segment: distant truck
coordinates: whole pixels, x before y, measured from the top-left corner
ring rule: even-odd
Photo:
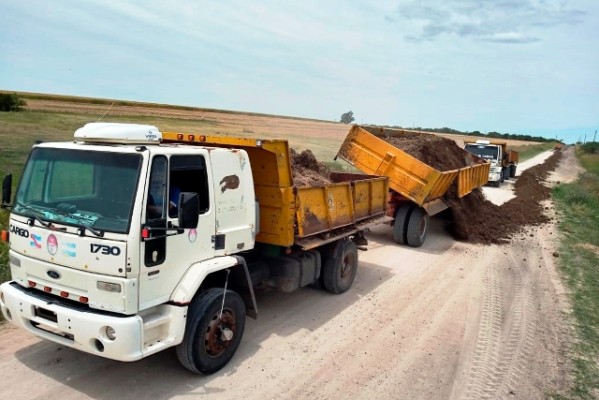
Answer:
[[[502,141],[482,140],[477,140],[474,142],[465,142],[465,150],[485,160],[490,163],[489,177],[488,180],[491,185],[498,187],[507,179],[511,177],[515,179],[517,164],[519,160],[519,155],[517,151],[507,149],[507,143]]]
[[[387,215],[393,218],[393,238],[396,243],[417,247],[422,246],[428,233],[429,217],[434,215],[450,207],[447,197],[455,181],[455,191],[452,195],[460,198],[468,194],[475,188],[487,183],[490,164],[461,149],[464,159],[468,161],[468,165],[457,170],[441,171],[434,168],[384,140],[385,137],[398,137],[415,134],[403,130],[353,125],[336,155],[364,173],[389,177],[389,200],[387,206]],[[419,131],[418,135],[429,135]]]
[[[135,361],[174,346],[182,366],[198,374],[211,374],[226,365],[239,347],[247,315],[255,317],[258,311],[254,288],[271,288],[290,293],[312,283],[336,294],[348,291],[354,280],[358,263],[357,247],[366,245],[363,229],[390,219],[385,216],[388,188],[388,178],[361,175],[331,176],[332,184],[314,187],[294,187],[288,143],[283,140],[265,140],[165,132],[148,125],[90,123],[75,132],[73,142],[36,144],[32,149],[12,204],[9,175],[3,183],[3,208],[11,208],[9,229],[1,235],[10,242],[9,261],[13,280],[0,285],[0,309],[7,320],[29,332],[62,345],[115,360]]]

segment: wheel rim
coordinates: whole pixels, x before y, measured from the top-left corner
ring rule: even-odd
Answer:
[[[353,261],[353,257],[352,254],[345,254],[343,258],[342,263],[340,270],[340,281],[344,283],[345,284],[351,280],[353,273],[354,265]]]
[[[231,309],[224,309],[222,312],[222,316],[220,316],[220,311],[215,314],[208,325],[205,334],[204,343],[205,351],[207,355],[214,358],[220,356],[232,343],[235,337],[236,329],[235,315]]]

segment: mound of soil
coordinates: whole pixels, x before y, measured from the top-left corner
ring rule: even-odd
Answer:
[[[330,182],[330,171],[323,162],[317,160],[312,152],[308,149],[299,153],[293,149],[290,149],[293,179],[295,186],[318,186],[332,183]]]
[[[446,200],[450,203],[453,222],[449,227],[449,231],[458,240],[484,244],[499,243],[507,243],[513,235],[521,231],[525,225],[538,225],[549,221],[540,202],[550,197],[551,189],[543,184],[549,173],[555,169],[562,155],[560,151],[557,151],[542,164],[533,167],[523,172],[515,183],[515,198],[499,206],[487,201],[480,188],[476,188],[473,192],[461,199],[456,198],[455,193],[447,195]]]
[[[440,171],[445,171],[459,169],[475,163],[475,158],[456,144],[453,140],[439,136],[415,132],[410,132],[402,131],[399,133],[382,128],[367,127],[369,128],[364,128],[374,135],[423,162]]]

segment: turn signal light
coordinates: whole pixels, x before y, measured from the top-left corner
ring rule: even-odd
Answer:
[[[69,293],[65,291],[61,291],[60,294],[61,297],[67,298],[69,295]]]
[[[36,282],[29,280],[28,283],[29,287],[35,288],[34,287],[36,286]]]
[[[52,290],[52,288],[48,286],[44,286],[43,290],[46,292],[50,293]]]
[[[84,304],[87,304],[89,300],[88,298],[84,296],[80,296],[79,299],[80,302]]]
[[[188,135],[187,139],[190,141],[194,141],[195,138],[194,135]]]
[[[146,239],[150,237],[150,229],[148,228],[143,228],[141,232],[141,235],[143,239]]]
[[[9,240],[9,232],[6,230],[2,230],[1,233],[1,240],[4,242],[8,242]]]

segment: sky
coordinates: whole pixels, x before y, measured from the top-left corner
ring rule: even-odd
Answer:
[[[464,131],[498,132],[555,137],[569,143],[592,138],[599,125],[599,0],[425,0],[353,1],[325,0],[282,1],[202,0],[185,1],[69,0],[42,1],[24,0],[0,0],[0,90],[36,92],[151,102],[302,117],[338,121],[343,113],[352,110],[357,123],[437,128],[448,127]]]

